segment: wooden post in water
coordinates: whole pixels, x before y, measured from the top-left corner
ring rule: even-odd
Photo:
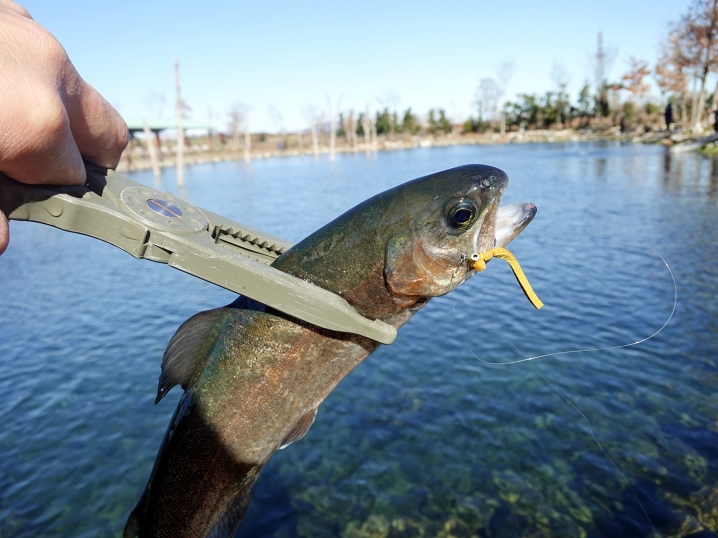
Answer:
[[[143,120],[143,129],[145,136],[148,154],[156,182],[161,181],[161,173],[158,160],[157,149],[155,146],[155,137],[149,128],[146,120]]]
[[[178,187],[182,188],[184,185],[184,171],[183,167],[184,153],[184,139],[183,116],[183,103],[181,97],[179,66],[179,59],[175,57],[175,70],[176,92],[176,113],[177,135],[177,146],[176,150],[177,154],[177,181]]]

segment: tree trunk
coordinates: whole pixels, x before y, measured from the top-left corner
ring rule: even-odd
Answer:
[[[148,154],[152,168],[154,177],[156,182],[159,183],[161,179],[161,174],[158,159],[157,151],[155,145],[155,138],[153,134],[150,130],[146,121],[143,121],[143,131],[144,131]]]
[[[335,161],[335,155],[336,133],[336,123],[334,114],[330,110],[331,115],[330,120],[330,140],[329,144],[330,148],[330,161],[333,162]]]
[[[378,149],[378,139],[376,126],[376,122],[372,120],[370,120],[371,125],[372,139],[372,151],[375,155],[376,154]]]
[[[367,112],[362,119],[362,125],[364,134],[365,144],[365,148],[367,157],[371,156],[371,139],[370,122],[369,117]]]
[[[251,157],[251,138],[249,126],[249,113],[247,109],[244,115],[244,160],[246,164],[250,163]]]
[[[178,187],[182,188],[184,185],[184,171],[183,166],[184,162],[184,139],[183,116],[183,103],[181,97],[179,63],[179,59],[175,58],[175,65],[176,93],[176,113],[177,135],[177,148],[176,152],[177,160],[177,181]]]
[[[319,155],[319,149],[317,132],[316,123],[316,118],[313,118],[311,127],[312,141],[312,145],[313,153],[315,157]]]
[[[328,110],[330,117],[330,138],[329,142],[330,156],[330,161],[333,162],[335,161],[336,135],[336,112],[332,107],[331,100],[328,94],[327,95]],[[337,112],[341,106],[341,95],[337,105]]]
[[[698,79],[696,76],[693,80],[693,88],[691,97],[692,99],[692,105],[690,122],[691,126],[695,125],[697,120],[696,119],[698,96],[696,89]]]
[[[354,113],[352,109],[349,115],[349,127],[350,143],[352,151],[356,152],[358,143],[357,136],[357,126],[354,119]]]
[[[682,126],[683,125],[684,125],[687,113],[686,110],[686,100],[683,98],[681,98],[678,105],[679,115],[679,120]]]
[[[706,100],[705,90],[706,80],[710,70],[709,66],[712,61],[712,55],[710,49],[707,54],[707,59],[703,71],[701,81],[696,118],[694,124],[694,128],[700,132],[702,130],[702,126],[701,122],[705,107],[705,98]]]
[[[705,57],[701,67],[701,77],[700,92],[698,100],[697,108],[693,123],[694,129],[702,132],[702,125],[701,123],[705,107],[705,85],[707,77],[714,65],[714,52],[716,35],[718,32],[718,20],[716,20],[716,11],[718,7],[718,0],[713,0],[710,10],[710,15],[708,16],[710,23],[706,33],[707,42],[705,45]]]

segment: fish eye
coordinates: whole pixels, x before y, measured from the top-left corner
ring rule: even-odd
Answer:
[[[474,220],[478,213],[478,209],[475,204],[469,201],[462,201],[452,206],[451,206],[447,213],[447,220],[450,226],[458,229],[468,227]]]

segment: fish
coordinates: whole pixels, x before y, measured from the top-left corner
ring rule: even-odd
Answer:
[[[340,381],[382,344],[366,337],[324,329],[295,318],[241,295],[231,305],[198,313],[178,327],[163,356],[157,401],[178,384],[184,389],[157,456],[147,484],[124,529],[124,538],[233,537],[251,500],[253,484],[274,452],[302,439],[314,422],[319,406]],[[531,222],[537,211],[534,204],[520,203],[500,208],[500,200],[509,183],[505,172],[487,165],[472,164],[446,170],[403,183],[357,205],[284,252],[272,267],[340,295],[364,317],[381,320],[399,329],[433,297],[445,295],[477,273],[470,263],[471,255],[508,244]]]

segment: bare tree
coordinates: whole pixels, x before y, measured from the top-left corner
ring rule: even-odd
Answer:
[[[244,159],[245,163],[249,164],[251,159],[251,137],[249,123],[249,108],[246,108],[243,115],[244,137]]]
[[[309,123],[312,142],[312,150],[314,155],[318,157],[319,151],[319,146],[317,130],[317,111],[315,106],[311,104],[304,106],[303,113],[305,120]]]
[[[650,74],[647,62],[631,56],[629,59],[629,70],[621,77],[624,82],[624,88],[639,98],[646,94],[650,88],[648,84],[644,83],[643,79]]]
[[[347,145],[351,148],[352,152],[357,150],[357,128],[356,123],[354,117],[354,109],[350,110],[346,120],[345,132],[345,136],[347,140]]]
[[[672,93],[680,95],[685,95],[687,84],[686,74],[681,67],[666,61],[659,60],[654,75],[658,85],[662,93]]]
[[[694,106],[692,111],[691,122],[694,127],[699,129],[705,106],[706,92],[705,85],[709,73],[718,67],[718,0],[693,0],[688,12],[674,28],[674,34],[681,49],[681,54],[694,69],[695,84],[700,85],[700,89],[694,95]]]
[[[665,94],[672,94],[675,106],[678,110],[678,116],[681,123],[685,121],[686,98],[688,91],[688,74],[690,70],[690,59],[685,56],[681,41],[682,37],[679,31],[678,25],[674,25],[669,33],[668,40],[662,45],[658,62],[654,75],[661,92]]]
[[[506,96],[510,82],[515,72],[515,66],[513,61],[504,61],[496,68],[498,82],[499,94],[497,103],[500,110],[500,134],[505,135],[505,114],[503,105],[503,101]]]
[[[230,108],[228,115],[228,122],[227,127],[232,139],[232,147],[234,151],[238,151],[240,144],[240,135],[243,119],[243,105],[236,103]]]
[[[613,64],[617,55],[617,49],[614,47],[604,47],[603,39],[603,35],[600,31],[598,34],[596,55],[593,59],[594,69],[594,86],[596,98],[595,103],[595,116],[600,126],[603,115],[604,109],[608,104],[608,93],[609,85],[607,80]]]
[[[314,119],[311,124],[310,129],[312,144],[312,152],[316,158],[319,154],[319,148],[317,128],[316,119]]]
[[[497,79],[498,83],[502,98],[506,95],[510,83],[515,73],[515,65],[513,61],[505,61],[500,64],[496,67]]]
[[[328,137],[328,128],[329,122],[326,116],[326,111],[320,108],[316,119],[318,140],[320,147],[323,146],[327,148],[329,144]]]
[[[672,95],[674,103],[678,111],[679,122],[684,124],[687,116],[686,111],[689,91],[688,86],[689,81],[695,73],[695,68],[692,64],[694,59],[688,57],[685,43],[685,35],[680,24],[676,23],[671,26],[667,41],[662,44],[660,55],[655,71],[655,77],[661,91]]]
[[[176,152],[177,164],[176,163],[177,184],[181,189],[184,185],[184,171],[183,167],[184,153],[184,137],[183,119],[185,107],[181,97],[181,90],[179,66],[179,59],[175,57],[175,71],[176,93],[176,114],[177,136],[177,148]]]
[[[302,129],[299,129],[297,133],[298,143],[300,155],[303,156],[304,154],[304,148],[303,133]]]
[[[332,107],[331,100],[328,94],[326,95],[328,107],[330,134],[330,161],[335,162],[336,131],[336,111]],[[337,106],[337,111],[341,106],[341,102],[342,96],[340,95]]]
[[[147,121],[143,121],[143,128],[148,154],[152,168],[156,184],[161,181],[161,175],[156,146],[155,137],[148,127]]]
[[[395,113],[400,101],[400,96],[392,91],[386,90],[382,96],[376,98],[380,105],[389,111],[389,129],[390,127],[389,139],[394,141],[395,125]]]
[[[317,129],[317,117],[313,117],[311,125],[312,145],[313,155],[318,156],[319,154],[319,149]]]
[[[278,109],[272,104],[268,105],[268,110],[272,126],[276,134],[283,135],[284,133],[284,117]]]
[[[361,117],[362,128],[363,130],[365,142],[365,148],[367,157],[371,155],[372,152],[371,131],[372,133],[371,120],[368,106],[365,113]]]
[[[155,93],[151,93],[142,100],[143,104],[149,112],[151,118],[158,119],[162,118],[162,114],[166,99],[164,94]]]
[[[501,97],[501,89],[494,79],[488,78],[482,78],[476,92],[476,99],[479,109],[479,121],[487,120],[491,121],[496,120],[498,104]]]
[[[551,78],[557,89],[556,106],[556,120],[558,128],[562,128],[563,124],[563,116],[565,108],[568,104],[568,95],[566,92],[566,88],[570,81],[570,75],[563,64],[555,63],[552,68],[551,74]]]
[[[208,130],[208,146],[210,151],[215,151],[215,122],[219,119],[220,115],[218,111],[215,111],[210,105],[207,112],[207,119],[210,126]]]
[[[372,139],[371,148],[373,153],[376,154],[378,150],[378,137],[377,132],[376,121],[370,118],[371,132]]]

